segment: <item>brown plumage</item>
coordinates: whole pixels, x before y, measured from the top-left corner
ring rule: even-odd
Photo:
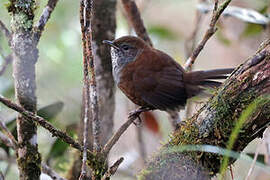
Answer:
[[[118,86],[128,98],[136,104],[143,107],[168,111],[169,110],[178,110],[184,107],[187,99],[195,96],[202,92],[207,87],[213,88],[218,87],[221,83],[213,80],[218,79],[225,79],[229,73],[233,72],[233,69],[220,69],[205,71],[186,72],[175,60],[165,53],[149,46],[142,40],[139,38],[131,36],[125,36],[115,40],[113,42],[109,41],[105,41],[103,42],[112,45],[111,52],[112,56],[113,72],[114,78]]]

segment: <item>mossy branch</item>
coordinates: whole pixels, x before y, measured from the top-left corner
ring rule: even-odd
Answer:
[[[159,152],[143,171],[140,177],[142,179],[153,179],[158,180],[165,176],[170,180],[177,179],[196,179],[198,176],[201,179],[207,179],[219,172],[221,164],[224,158],[223,155],[197,151],[189,152],[176,152],[168,153],[168,149],[188,145],[211,145],[226,148],[232,132],[236,124],[241,120],[240,116],[255,100],[262,99],[257,103],[256,108],[247,118],[241,126],[242,127],[232,146],[233,151],[241,152],[251,141],[257,137],[261,136],[264,130],[270,122],[270,100],[269,96],[270,92],[270,41],[268,40],[261,46],[257,52],[244,63],[240,65],[224,83],[222,87],[216,91],[215,95],[191,118],[187,120],[185,125],[181,126],[172,136],[170,142],[163,146]],[[234,161],[230,160],[229,165]]]

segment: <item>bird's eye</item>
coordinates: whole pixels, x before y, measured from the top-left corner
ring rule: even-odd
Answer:
[[[127,50],[129,50],[129,46],[128,45],[124,45],[123,44],[122,49],[126,51]]]

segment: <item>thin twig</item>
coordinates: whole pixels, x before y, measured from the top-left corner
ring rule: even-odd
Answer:
[[[262,147],[263,143],[263,138],[257,146],[253,160],[247,175],[245,179],[245,180],[249,180],[255,166],[259,152]]]
[[[6,145],[14,150],[17,150],[17,144],[18,144],[16,140],[15,139],[12,134],[11,134],[10,138],[9,136],[7,137],[0,132],[0,138],[3,142]],[[42,172],[48,175],[54,180],[67,180],[63,178],[58,175],[57,173],[44,163],[40,164],[42,165]],[[6,129],[6,125],[0,121],[0,124],[1,128],[2,128],[9,133],[11,133],[7,130]],[[7,159],[8,161],[11,159]],[[4,136],[4,140],[3,138]],[[0,179],[1,180],[1,176]]]
[[[0,133],[0,139],[6,146],[11,147],[14,149],[16,148],[16,145],[12,143],[14,142],[11,141],[11,139],[1,132]]]
[[[4,60],[4,62],[1,68],[0,69],[0,76],[3,75],[3,74],[7,68],[8,66],[12,61],[12,55],[11,54],[7,56],[4,56],[2,53],[1,55]]]
[[[17,142],[15,138],[12,134],[8,129],[5,124],[1,119],[0,117],[0,127],[3,131],[9,138],[12,142],[15,148],[19,146],[18,145]]]
[[[52,169],[44,163],[41,163],[42,169],[41,167],[42,172],[48,175],[54,180],[66,180],[66,179],[62,177],[58,174]]]
[[[41,126],[49,131],[52,135],[53,136],[60,138],[60,139],[68,144],[72,147],[82,152],[83,151],[83,147],[71,137],[64,132],[61,131],[57,129],[47,121],[43,118],[34,114],[34,113],[27,111],[23,108],[9,100],[1,95],[0,96],[0,102],[7,106],[8,107],[20,113],[26,117],[30,120],[35,122],[39,124]],[[93,162],[94,162],[95,156],[92,152],[88,151],[87,153],[88,159],[89,160]]]
[[[195,22],[194,29],[193,29],[191,34],[185,41],[184,45],[185,49],[185,54],[187,60],[189,56],[190,57],[196,46],[197,39],[198,33],[199,32],[203,17],[201,13],[197,10],[196,9]],[[189,116],[191,112],[192,106],[192,101],[187,101],[185,112],[185,118],[187,119]],[[192,71],[192,67],[188,70]],[[201,2],[204,2],[204,0],[201,0]]]
[[[106,158],[108,154],[111,149],[119,139],[121,136],[127,129],[135,120],[135,119],[139,118],[139,116],[142,112],[149,111],[149,110],[141,108],[137,109],[139,110],[136,110],[129,115],[128,119],[118,130],[108,141],[104,146],[104,147],[101,152],[103,153]]]
[[[204,35],[203,39],[201,41],[195,49],[191,55],[186,62],[184,68],[187,70],[189,70],[194,63],[196,59],[204,47],[206,43],[210,38],[215,33],[217,29],[215,26],[220,16],[225,9],[229,4],[232,1],[230,0],[226,0],[216,9],[218,10],[213,9],[213,12],[211,20],[209,27]],[[215,4],[214,7],[218,7],[217,6],[218,1],[216,0],[215,0]]]
[[[0,31],[2,31],[6,37],[8,41],[9,43],[11,39],[11,33],[10,32],[2,21],[0,19]]]
[[[83,62],[84,84],[84,95],[85,95],[83,99],[84,101],[84,118],[83,139],[83,156],[82,160],[81,173],[79,178],[80,180],[87,179],[87,148],[89,144],[88,141],[88,133],[89,129],[88,126],[90,119],[89,120],[90,104],[90,79],[89,74],[90,62],[91,54],[88,54],[92,52],[91,49],[88,51],[89,46],[87,45],[90,45],[90,49],[91,48],[91,44],[87,44],[89,40],[86,38],[92,38],[90,37],[92,36],[90,27],[92,12],[92,1],[82,0],[80,2],[80,18],[82,35],[83,49]],[[94,141],[95,143],[95,138]]]
[[[148,35],[142,19],[140,13],[136,4],[134,1],[135,0],[122,0],[122,3],[127,14],[129,20],[133,26],[134,29],[137,35],[141,38],[151,46],[153,46],[151,40]]]
[[[34,34],[33,34],[36,45],[38,43],[43,31],[45,26],[49,19],[58,1],[59,0],[48,0],[48,2],[45,8],[44,8],[42,13],[36,26],[35,25],[35,30]]]
[[[115,174],[115,173],[122,162],[123,162],[124,158],[122,157],[116,161],[107,171],[104,175],[101,180],[106,180]]]
[[[92,31],[91,27],[92,7],[91,7],[93,3],[90,0],[90,3],[85,0],[88,4],[84,4],[83,10],[81,16],[81,26],[82,34],[83,48],[84,58],[87,58],[87,62],[89,63],[89,67],[91,76],[90,83],[90,102],[92,117],[92,121],[93,135],[94,139],[93,146],[94,151],[99,152],[101,148],[100,145],[100,121],[98,115],[99,115],[98,100],[97,96],[98,96],[97,92],[95,72],[95,68],[94,59],[92,51]]]

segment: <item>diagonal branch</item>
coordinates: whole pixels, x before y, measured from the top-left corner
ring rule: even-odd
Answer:
[[[34,34],[33,35],[34,41],[37,45],[39,41],[45,26],[47,23],[58,1],[59,0],[48,0],[48,2],[41,15],[38,22],[34,28],[35,28]]]
[[[118,130],[109,140],[104,146],[103,150],[102,148],[102,152],[106,158],[111,149],[119,139],[121,136],[134,121],[138,118],[140,121],[140,114],[144,112],[149,111],[149,109],[140,107],[129,115],[128,119]]]
[[[4,62],[0,69],[0,76],[3,75],[6,70],[8,66],[12,61],[12,55],[11,54],[7,56],[4,56],[2,53],[1,55],[4,60]]]
[[[5,145],[14,149],[16,149],[16,146],[10,138],[1,132],[0,133],[0,139]]]
[[[15,138],[12,134],[8,129],[3,121],[0,119],[0,127],[3,131],[8,137],[12,143],[12,145],[14,149],[18,147],[18,144]]]
[[[10,32],[2,21],[0,19],[0,31],[2,31],[6,37],[8,41],[9,43],[11,39],[11,33]]]
[[[217,30],[216,26],[215,26],[220,16],[225,9],[229,4],[231,1],[232,0],[228,0],[224,1],[217,9],[218,3],[218,2],[219,1],[215,0],[215,3],[211,20],[209,27],[205,33],[202,40],[200,42],[186,62],[184,67],[186,70],[190,70],[192,65],[193,65],[196,60],[196,59],[204,47],[206,43],[212,36]]]
[[[106,180],[110,178],[110,177],[114,175],[121,163],[123,162],[124,158],[122,157],[118,159],[107,171],[104,175],[101,180]]]
[[[0,132],[0,138],[5,145],[15,150],[17,150],[18,146],[18,142],[15,139],[11,132],[9,131],[4,123],[5,122],[0,121],[0,126],[7,135],[7,137]],[[66,179],[61,177],[52,169],[44,163],[41,163],[42,168],[42,172],[50,176],[52,179],[57,180],[66,180]],[[1,180],[1,177],[0,179]]]
[[[60,139],[68,144],[72,147],[82,152],[83,151],[83,147],[71,137],[64,132],[61,131],[57,129],[43,118],[34,114],[34,113],[28,111],[9,100],[0,95],[0,102],[7,106],[8,107],[20,113],[26,117],[30,120],[37,123],[41,126],[49,131],[52,135],[53,136],[60,138]],[[88,160],[92,162],[94,162],[95,156],[92,152],[88,151],[87,152]]]
[[[41,166],[41,168],[43,173],[47,174],[48,175],[54,180],[66,180],[66,179],[62,177],[58,174],[52,169],[44,163],[41,163],[42,168]]]

